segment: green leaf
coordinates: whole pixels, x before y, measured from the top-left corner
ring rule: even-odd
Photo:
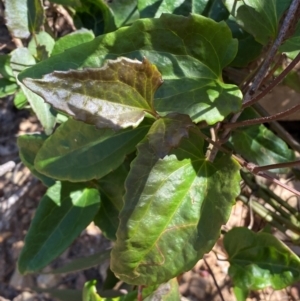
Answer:
[[[235,198],[239,193],[240,185],[239,165],[232,159],[226,155],[220,155],[213,164],[207,161],[203,153],[203,140],[199,135],[198,128],[190,129],[189,139],[183,138],[178,148],[163,159],[159,159],[151,148],[147,139],[139,144],[137,158],[132,162],[130,171],[125,184],[126,192],[124,199],[124,206],[120,214],[120,223],[117,233],[117,240],[112,250],[111,257],[111,270],[123,281],[137,285],[148,285],[165,282],[185,271],[191,269],[194,265],[204,254],[210,250],[219,236],[221,225],[227,222]]]
[[[34,165],[34,161],[38,152],[46,140],[48,136],[41,134],[34,134],[32,135],[25,135],[19,136],[17,140],[17,144],[19,149],[19,155],[21,160],[26,167],[30,170],[32,174],[42,181],[46,186],[52,186],[55,182],[56,181],[40,173],[35,169]]]
[[[27,99],[25,95],[22,90],[20,90],[15,94],[14,101],[14,106],[18,109],[23,109],[28,103]]]
[[[51,55],[55,55],[61,53],[67,49],[71,48],[78,45],[88,42],[93,40],[95,36],[94,35],[92,31],[84,29],[79,30],[71,33],[63,37],[62,37],[57,41],[56,41],[52,52]]]
[[[137,126],[143,119],[145,115],[145,111],[154,112],[153,103],[153,97],[156,90],[161,84],[162,80],[160,74],[155,66],[150,63],[146,58],[142,62],[125,58],[120,58],[114,61],[109,60],[106,65],[101,68],[87,69],[79,71],[56,72],[46,75],[40,80],[27,78],[22,81],[28,88],[42,97],[57,109],[87,123],[96,125],[99,128],[111,128],[115,130],[132,126]]]
[[[163,0],[138,0],[138,9],[140,13],[140,17],[143,18],[149,18],[153,17],[157,18],[161,16],[164,13],[170,13],[170,14],[174,13],[175,9],[182,5],[185,1],[186,0],[177,0],[173,1]]]
[[[97,281],[96,280],[92,280],[87,282],[86,282],[84,286],[83,293],[82,301],[103,301],[103,300],[97,293],[96,285]]]
[[[147,301],[152,301],[156,300],[163,301],[177,301],[181,300],[179,289],[178,282],[176,278],[174,278],[169,281],[160,285],[155,292],[154,292],[144,300]]]
[[[94,219],[95,224],[100,228],[102,232],[108,239],[112,240],[116,240],[116,232],[119,225],[119,213],[123,206],[123,197],[125,193],[125,189],[124,184],[129,171],[129,165],[126,161],[115,170],[104,177],[103,177],[98,181],[99,189],[101,197],[101,204],[100,209],[96,215]]]
[[[41,0],[30,0],[24,1],[14,0],[10,0],[5,3],[5,15],[7,22],[6,24],[12,36],[23,39],[27,38],[33,33],[39,32],[40,28],[43,24],[45,16],[43,6]]]
[[[24,70],[30,66],[35,65],[35,60],[33,56],[32,56],[27,48],[18,48],[11,53],[11,66],[14,73],[16,77],[17,81],[26,97],[31,107],[44,128],[46,134],[49,135],[51,134],[55,125],[55,114],[52,112],[49,104],[44,103],[44,100],[36,94],[31,91],[22,84],[17,78],[18,74],[23,70]]]
[[[244,0],[240,1],[234,0],[225,0],[225,4],[229,11],[236,19],[239,25],[246,31],[253,35],[256,40],[261,44],[266,45],[270,40],[274,40],[276,37],[278,32],[280,20],[283,14],[290,4],[292,0],[267,0],[263,1],[251,0]]]
[[[3,78],[7,79],[11,81],[15,81],[15,77],[11,68],[10,63],[10,55],[1,54],[0,57],[0,73],[3,77]]]
[[[63,5],[65,6],[69,6],[73,8],[76,8],[81,6],[81,1],[79,0],[49,0],[50,2]]]
[[[99,208],[100,202],[99,194],[97,190],[93,188],[88,188],[85,184],[62,182],[57,182],[54,186],[50,187],[40,202],[25,239],[25,245],[21,252],[18,263],[19,272],[23,274],[37,271],[43,268],[63,252],[92,220],[95,214]]]
[[[230,65],[236,67],[245,67],[251,62],[258,58],[261,53],[263,46],[257,42],[255,40],[253,36],[243,30],[236,22],[233,17],[228,17],[230,18],[226,21],[231,30],[234,38],[237,38],[239,42],[238,52],[235,58],[231,63]]]
[[[263,125],[255,125],[239,128],[234,130],[230,141],[232,144],[235,151],[241,155],[247,160],[258,165],[267,165],[292,161],[295,159],[294,153],[284,141]],[[249,108],[244,110],[238,121],[249,119],[258,118],[259,116],[253,109]],[[287,171],[287,169],[273,169],[269,171],[277,173],[279,172],[283,173]]]
[[[11,81],[5,78],[0,78],[0,98],[7,97],[5,96],[11,95],[15,93],[18,87],[18,85],[14,82]]]
[[[176,112],[189,115],[194,122],[205,121],[210,124],[223,120],[228,114],[240,110],[242,95],[237,86],[222,83],[222,69],[234,59],[237,51],[237,41],[232,38],[231,32],[225,22],[217,23],[200,15],[193,15],[186,17],[171,15],[163,15],[158,19],[142,19],[135,22],[129,27],[121,28],[115,32],[100,36],[88,43],[70,49],[59,55],[54,56],[25,71],[19,78],[24,79],[25,77],[38,78],[55,70],[67,70],[77,68],[102,66],[105,60],[122,56],[141,59],[145,57],[156,66],[162,75],[164,83],[155,94],[154,105],[155,110],[164,117],[169,113]]]
[[[120,0],[116,1],[108,1],[107,5],[108,5],[113,13],[114,21],[117,28],[130,24],[134,21],[139,18],[139,14],[136,14],[137,9],[136,8],[137,4],[137,0]]]
[[[202,14],[209,5],[210,0],[178,0],[174,1],[162,0],[138,0],[138,9],[140,13],[140,18],[148,18],[152,17],[159,18],[162,14],[167,13],[187,16],[191,13],[198,14]]]
[[[94,126],[70,119],[60,126],[52,136],[48,138],[38,153],[35,160],[35,168],[40,172],[50,177],[61,180],[65,180],[73,182],[86,181],[93,179],[99,179],[118,167],[124,160],[126,155],[135,150],[136,144],[144,138],[150,127],[151,123],[147,120],[138,127],[134,129],[131,128],[117,132],[109,129],[96,129]]]
[[[55,41],[48,33],[44,32],[40,32],[31,39],[28,45],[28,49],[31,54],[39,61],[49,57],[53,49],[55,42]],[[45,51],[43,53],[44,57],[41,56],[41,50]]]
[[[285,43],[278,49],[282,52],[286,52],[289,53],[297,51],[299,52],[300,48],[300,23],[299,21],[294,32],[293,36],[286,40]]]
[[[80,290],[68,289],[61,289],[47,288],[31,287],[31,289],[39,293],[45,293],[49,294],[52,298],[55,298],[60,301],[71,301],[69,300],[76,301],[82,301],[82,293]]]
[[[288,247],[272,235],[265,232],[255,233],[246,228],[238,227],[231,230],[224,236],[224,246],[229,256],[230,267],[229,274],[232,278],[235,286],[243,289],[256,290],[270,286],[274,289],[282,289],[292,284],[300,279],[300,261],[297,255],[292,252]]]
[[[71,273],[82,270],[88,269],[92,267],[96,266],[102,263],[110,257],[110,250],[106,250],[108,251],[102,251],[89,256],[84,257],[75,259],[71,262],[62,267],[55,269],[48,273],[52,274],[58,274]]]
[[[237,301],[246,301],[247,297],[249,293],[249,290],[246,288],[242,288],[235,286],[233,287],[235,298],[236,296]]]
[[[170,151],[178,146],[182,138],[188,138],[188,129],[194,125],[189,117],[190,116],[174,113],[170,113],[165,117],[158,119],[151,127],[147,135],[149,142],[150,147],[152,147],[156,155],[160,158],[165,157]]]
[[[100,0],[85,0],[80,7],[76,9],[76,14],[74,20],[74,22],[77,28],[83,27],[92,30],[96,36],[116,30],[112,13],[107,4],[106,1]]]

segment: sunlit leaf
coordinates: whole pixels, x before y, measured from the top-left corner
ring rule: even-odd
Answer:
[[[76,119],[95,125],[99,128],[111,128],[115,130],[132,126],[137,126],[143,119],[145,115],[145,111],[154,112],[153,103],[153,96],[158,87],[163,83],[160,74],[155,66],[150,63],[146,58],[142,62],[125,58],[120,58],[114,61],[108,61],[106,65],[101,68],[87,69],[80,71],[56,72],[46,75],[40,80],[27,78],[23,80],[24,84],[30,89],[42,97],[57,109],[62,111],[72,116]]]
[[[22,90],[18,90],[16,94],[15,95],[14,100],[14,104],[17,109],[21,109],[25,107],[27,104],[28,106],[28,102],[26,97]]]
[[[37,271],[43,268],[63,252],[92,220],[100,205],[100,200],[98,191],[93,188],[89,188],[84,184],[74,184],[66,182],[57,182],[54,186],[50,187],[40,202],[25,239],[25,244],[21,252],[18,263],[19,271],[23,274]]]
[[[48,33],[44,32],[37,33],[30,41],[28,45],[28,49],[33,56],[39,60],[45,59],[49,57],[50,56],[54,46],[55,42],[55,41]],[[43,58],[40,55],[40,49],[43,49],[45,53]]]
[[[39,32],[40,29],[45,19],[43,6],[41,0],[30,0],[24,1],[14,0],[10,0],[5,2],[5,15],[7,22],[7,26],[9,30],[14,37],[21,38],[29,38],[30,34]]]
[[[117,233],[117,239],[111,254],[111,270],[123,281],[137,285],[148,285],[165,282],[185,271],[191,269],[194,265],[204,254],[210,250],[219,236],[221,225],[227,221],[235,198],[238,194],[240,177],[238,164],[229,157],[221,154],[213,163],[208,162],[203,153],[203,141],[199,135],[198,129],[190,129],[189,138],[183,138],[178,148],[169,155],[161,159],[157,157],[146,139],[138,145],[138,153],[136,159],[132,162],[130,171],[125,184],[126,192],[124,199],[124,206],[120,214],[120,223]]]
[[[55,113],[51,110],[50,105],[45,103],[43,99],[24,86],[21,82],[17,79],[17,82],[20,85],[23,92],[42,125],[44,128],[46,134],[51,134],[55,125]],[[17,78],[18,74],[23,70],[33,65],[35,65],[36,61],[27,48],[18,48],[11,53],[11,61],[10,59],[12,69],[16,77]]]
[[[72,182],[87,181],[93,179],[99,179],[118,167],[124,160],[126,155],[135,150],[136,144],[144,138],[150,127],[151,123],[146,120],[139,127],[122,130],[118,132],[108,129],[97,129],[93,126],[74,120],[70,119],[61,125],[46,141],[38,153],[35,160],[35,168],[40,172],[50,177],[61,180],[67,180]]]
[[[300,280],[300,262],[299,257],[295,254],[285,245],[274,236],[265,232],[255,233],[248,229],[239,227],[241,228],[234,228],[227,233],[224,238],[224,247],[229,256],[228,260],[230,261],[229,275],[233,278],[234,285],[242,289],[257,290],[270,286],[275,289],[282,289]]]
[[[84,29],[79,30],[62,37],[56,41],[52,52],[51,55],[55,55],[60,53],[72,47],[88,42],[93,40],[95,36],[94,35],[92,31]]]
[[[162,75],[164,83],[156,92],[154,100],[154,109],[162,116],[175,112],[189,115],[194,122],[205,121],[210,124],[223,120],[228,114],[240,110],[242,95],[237,86],[224,84],[222,80],[222,69],[234,59],[237,51],[237,41],[233,39],[230,29],[224,22],[217,23],[210,19],[197,15],[186,17],[164,14],[158,19],[142,19],[135,22],[130,26],[122,28],[114,32],[97,37],[92,41],[67,50],[63,53],[52,57],[20,74],[20,79],[29,78],[39,78],[43,75],[58,70],[66,70],[87,67],[102,67],[105,60],[124,56],[141,60],[145,57],[154,64]]]

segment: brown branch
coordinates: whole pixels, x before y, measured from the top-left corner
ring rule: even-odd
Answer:
[[[298,104],[285,111],[269,116],[252,119],[246,120],[240,122],[230,123],[223,124],[222,127],[225,129],[233,129],[235,128],[247,126],[261,124],[268,122],[274,121],[290,115],[300,110],[300,104]]]
[[[283,70],[281,74],[272,81],[263,91],[247,102],[242,105],[242,109],[243,109],[252,105],[257,102],[266,95],[276,86],[284,79],[287,75],[296,65],[300,60],[300,52],[287,67]]]
[[[276,39],[266,57],[252,84],[250,88],[247,92],[244,97],[244,103],[248,102],[252,97],[251,97],[258,89],[266,74],[279,47],[283,42],[289,32],[289,30],[294,21],[294,18],[300,4],[300,0],[293,0],[284,19],[283,23],[281,27],[278,35]]]
[[[300,165],[300,160],[297,160],[297,161],[281,163],[268,165],[261,166],[257,166],[253,168],[253,172],[255,173],[266,170],[270,170],[280,168],[294,167]]]

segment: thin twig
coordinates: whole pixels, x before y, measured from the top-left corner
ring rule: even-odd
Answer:
[[[220,297],[222,301],[226,301],[225,300],[223,296],[220,288],[217,282],[214,274],[208,263],[204,257],[203,258],[203,262],[204,260],[205,264],[207,267],[212,277],[216,287],[217,287],[218,292]]]
[[[282,112],[269,116],[252,119],[246,120],[240,122],[230,123],[226,123],[222,125],[223,128],[228,129],[232,129],[247,126],[261,124],[269,122],[278,120],[290,115],[300,110],[300,104],[298,104]]]
[[[269,165],[259,166],[254,167],[254,168],[253,172],[256,173],[260,171],[269,170],[280,168],[293,167],[300,165],[300,160],[296,160],[298,161],[289,162],[274,164]]]
[[[253,83],[250,88],[246,93],[243,102],[245,103],[249,101],[258,89],[266,74],[279,47],[283,42],[289,31],[290,26],[294,22],[294,18],[296,14],[298,7],[300,4],[300,0],[293,0],[284,19],[283,23],[281,27],[278,35],[270,50],[265,58],[263,63],[254,80]]]
[[[252,105],[257,102],[266,95],[276,86],[282,81],[293,68],[297,65],[300,60],[300,52],[292,61],[280,74],[280,75],[275,78],[263,91],[247,102],[242,105],[242,107],[243,109]]]
[[[285,141],[292,149],[297,151],[300,152],[300,144],[276,121],[272,121],[271,123],[270,121],[270,128],[277,133],[279,137]],[[257,103],[253,105],[253,107],[258,114],[262,116],[269,116],[269,113],[258,103]]]

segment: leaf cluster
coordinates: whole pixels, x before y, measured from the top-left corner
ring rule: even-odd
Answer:
[[[148,0],[110,1],[50,0],[52,8],[62,7],[72,19],[74,31],[58,39],[47,23],[43,3],[39,0],[28,0],[26,6],[17,0],[6,1],[5,11],[7,26],[12,36],[28,47],[19,47],[8,54],[0,56],[0,96],[14,95],[15,105],[19,108],[29,105],[40,121],[45,133],[23,135],[17,139],[21,160],[48,188],[39,205],[28,232],[18,265],[22,274],[40,271],[65,250],[92,220],[107,238],[114,242],[111,250],[79,260],[55,272],[62,273],[90,267],[110,258],[109,274],[115,285],[117,278],[131,285],[146,287],[141,295],[134,290],[125,295],[118,291],[111,291],[114,285],[108,284],[98,295],[94,281],[86,283],[82,293],[71,292],[47,291],[63,299],[72,296],[72,300],[179,300],[177,276],[193,267],[197,261],[213,248],[237,198],[245,199],[241,187],[241,169],[251,165],[273,165],[273,172],[287,173],[283,165],[295,159],[294,151],[287,142],[263,124],[261,113],[256,107],[244,108],[262,68],[261,58],[269,56],[268,47],[273,47],[281,33],[287,12],[295,3],[290,0],[241,0],[196,0],[164,1]],[[232,278],[238,300],[244,300],[249,292],[269,286],[279,290],[299,280],[300,259],[270,233],[255,233],[245,228],[234,228],[224,235],[224,244],[230,264],[229,274]],[[274,57],[285,53],[291,58],[296,58],[300,48],[299,38],[300,28],[296,13],[281,44],[277,47]],[[298,215],[288,206],[278,210],[283,226],[299,234]],[[252,188],[253,181],[242,171],[243,181]],[[243,125],[228,131],[228,124],[238,121]],[[257,125],[245,126],[249,119],[257,119]],[[279,202],[278,197],[270,194],[264,198]],[[264,73],[262,79],[268,80],[270,74]],[[262,82],[253,93],[259,94]],[[245,70],[251,73],[245,77],[241,76]],[[237,80],[231,75],[235,73],[239,75]],[[283,231],[277,223],[272,225]],[[288,220],[291,215],[296,222]]]

